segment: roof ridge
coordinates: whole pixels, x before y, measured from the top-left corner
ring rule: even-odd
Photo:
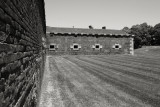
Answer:
[[[46,26],[48,27],[54,29],[52,28],[59,29],[75,29],[88,30],[112,30],[121,31],[123,30],[113,29],[104,29],[96,28],[92,29],[86,28],[78,28],[66,27],[54,27]]]
[[[89,35],[89,34],[94,35],[116,35],[116,36],[120,35],[124,36],[124,35],[128,36],[130,35],[122,30],[107,29],[96,29],[82,28],[74,28],[60,27],[47,27],[47,32],[58,34],[58,33],[61,34],[81,34],[86,35],[84,34]]]

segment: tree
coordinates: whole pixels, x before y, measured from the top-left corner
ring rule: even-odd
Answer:
[[[135,43],[139,43],[135,45],[142,45],[140,47],[143,45],[151,45],[153,41],[153,36],[152,38],[153,34],[153,27],[147,24],[148,23],[143,23],[141,24],[133,25],[130,30],[131,30],[130,33],[131,34],[135,35],[135,36],[134,40],[135,38]],[[139,41],[136,42],[137,39]],[[137,48],[140,46],[136,46]],[[138,42],[142,41],[141,42],[141,43]]]
[[[131,32],[130,28],[126,27],[125,27],[121,30],[127,33],[130,33]]]
[[[156,45],[160,45],[160,23],[158,24],[156,24],[153,29],[154,29],[154,35],[155,43]]]
[[[160,45],[160,23],[155,25],[154,27],[151,26],[146,23],[143,23],[141,24],[134,25],[130,28],[126,27],[125,26],[122,30],[129,34],[135,35],[134,39],[135,47],[135,48],[139,48],[144,45]]]
[[[151,45],[152,37],[150,34],[147,34],[146,37],[146,44],[147,46]]]
[[[142,46],[142,38],[138,36],[135,36],[134,39],[134,47],[135,49],[143,47]]]

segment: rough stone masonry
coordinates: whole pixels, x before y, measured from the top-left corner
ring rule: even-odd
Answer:
[[[45,18],[44,1],[42,0],[0,0],[0,107],[32,107],[36,106],[37,103],[40,90],[40,86],[42,78],[44,62],[44,51],[43,44],[42,40],[44,40],[46,31]]]

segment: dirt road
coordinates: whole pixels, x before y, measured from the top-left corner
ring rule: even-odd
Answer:
[[[39,107],[147,107],[158,106],[159,103],[157,99],[154,99],[154,95],[150,94],[150,91],[155,85],[157,83],[159,83],[158,76],[151,80],[145,80],[145,78],[139,79],[141,77],[134,78],[135,74],[131,76],[130,72],[126,72],[126,69],[122,68],[118,72],[114,69],[110,73],[112,63],[110,61],[106,67],[106,62],[104,63],[102,59],[98,60],[98,56],[95,61],[94,57],[75,57],[47,56],[44,77],[42,84],[42,90],[41,94]],[[156,82],[155,84],[152,85],[152,80]],[[114,68],[118,67],[121,65],[117,64]],[[137,75],[147,75],[146,73],[142,74],[142,73]],[[133,69],[128,67],[128,71]],[[129,64],[125,66],[130,66]],[[135,67],[137,67],[135,63]],[[154,69],[156,70],[160,68]]]

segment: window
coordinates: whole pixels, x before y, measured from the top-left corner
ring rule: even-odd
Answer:
[[[77,49],[78,47],[78,45],[74,45],[74,49]]]
[[[49,49],[50,50],[54,50],[58,49],[58,45],[54,44],[50,44]]]
[[[50,48],[54,49],[55,47],[55,45],[50,45]]]
[[[102,45],[98,44],[94,44],[96,45],[92,45],[92,47],[94,50],[98,50],[102,49]]]
[[[115,48],[119,48],[119,45],[116,45]]]
[[[119,44],[115,44],[111,47],[114,49],[121,49],[123,47]]]
[[[99,49],[99,45],[97,45],[94,47]]]
[[[75,43],[69,47],[73,50],[80,50],[81,46],[79,44]]]

